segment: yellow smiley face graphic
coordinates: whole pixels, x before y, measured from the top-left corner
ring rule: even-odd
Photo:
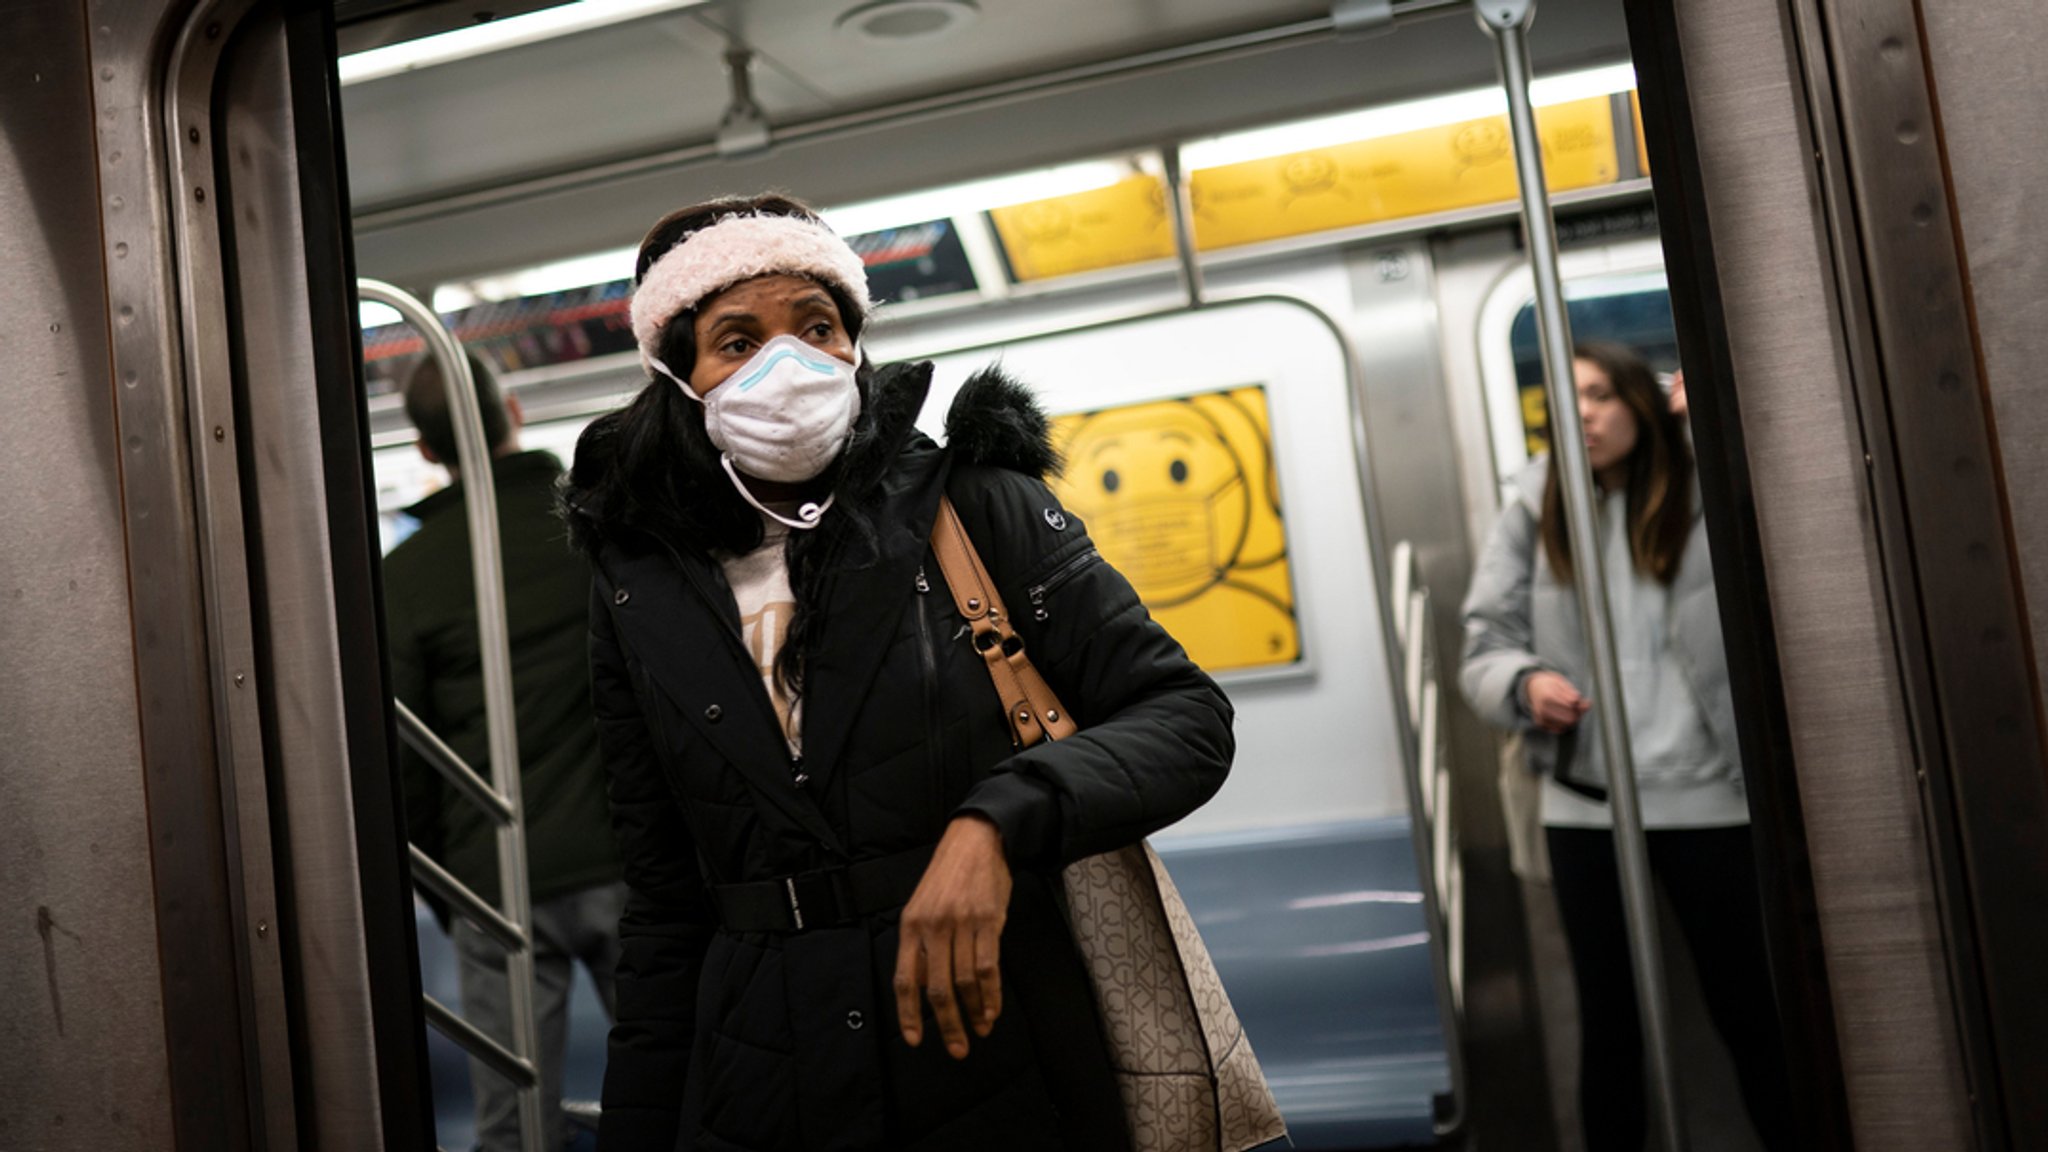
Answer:
[[[1263,390],[1253,387],[1064,417],[1058,422],[1068,466],[1057,488],[1061,501],[1083,518],[1103,556],[1129,579],[1148,608],[1205,667],[1216,669],[1288,662],[1300,657],[1280,514],[1273,481]]]
[[[1093,525],[1106,557],[1130,578],[1148,604],[1167,607],[1196,597],[1220,579],[1245,532],[1244,466],[1218,429],[1194,407],[1184,403],[1104,413],[1085,420],[1070,447],[1069,472],[1075,507]]]

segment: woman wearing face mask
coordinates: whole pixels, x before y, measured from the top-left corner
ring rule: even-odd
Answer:
[[[585,431],[564,499],[574,537],[595,563],[590,659],[613,813],[629,885],[600,1139],[605,1149],[1124,1149],[1128,1139],[1088,980],[1055,898],[1061,865],[1138,839],[1191,811],[1221,786],[1233,749],[1229,703],[1155,623],[1041,481],[1056,464],[1045,419],[1023,388],[990,371],[970,381],[950,408],[944,450],[914,428],[930,379],[930,365],[871,366],[858,350],[869,304],[861,260],[799,203],[775,196],[697,205],[660,221],[640,247],[632,319],[651,381],[631,404]],[[941,496],[949,497],[1007,605],[1035,607],[1012,621],[1036,665],[1082,725],[1079,735],[1017,752],[999,699],[928,546]]]
[[[1765,953],[1733,714],[1704,526],[1694,489],[1692,456],[1681,424],[1644,363],[1626,347],[1584,343],[1575,350],[1574,375],[1587,452],[1597,485],[1599,562],[1604,567],[1649,857],[1664,899],[1681,922],[1715,1027],[1732,1051],[1749,1117],[1768,1149],[1793,1147],[1792,1116]],[[1606,767],[1589,690],[1590,680],[1554,456],[1522,471],[1484,549],[1466,601],[1461,690],[1484,719],[1522,734],[1530,770],[1543,775],[1541,810],[1557,901],[1570,948],[1581,1013],[1581,1115],[1590,1152],[1642,1148],[1645,1124],[1641,1039],[1606,797]]]

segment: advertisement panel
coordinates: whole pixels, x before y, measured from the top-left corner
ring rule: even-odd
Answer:
[[[1206,250],[1515,200],[1519,191],[1507,118],[1501,115],[1195,171],[1190,176],[1196,242]],[[1553,192],[1610,183],[1618,178],[1613,108],[1608,96],[1598,96],[1538,109],[1538,132],[1543,148],[1546,180]]]
[[[1055,420],[1055,437],[1066,453],[1067,471],[1054,487],[1062,502],[1082,517],[1103,556],[1129,578],[1152,614],[1211,672],[1295,664],[1303,653],[1265,388],[1253,385],[1062,416]]]

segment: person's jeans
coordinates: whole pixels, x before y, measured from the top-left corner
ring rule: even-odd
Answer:
[[[620,951],[618,928],[627,888],[623,883],[586,888],[533,906],[535,1010],[545,1149],[560,1149],[568,1139],[560,1106],[573,964],[580,959],[589,970],[608,1018],[615,1014],[614,973]],[[510,997],[504,950],[483,933],[458,915],[453,930],[464,1018],[494,1039],[510,1048],[511,1031]],[[476,1105],[478,1148],[486,1152],[515,1152],[519,1149],[517,1092],[510,1082],[472,1058],[471,1075]]]

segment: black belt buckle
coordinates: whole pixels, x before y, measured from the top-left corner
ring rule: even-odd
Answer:
[[[788,898],[788,902],[794,929],[798,931],[804,930],[805,924],[801,906],[797,891],[795,877],[786,877],[783,882]]]

